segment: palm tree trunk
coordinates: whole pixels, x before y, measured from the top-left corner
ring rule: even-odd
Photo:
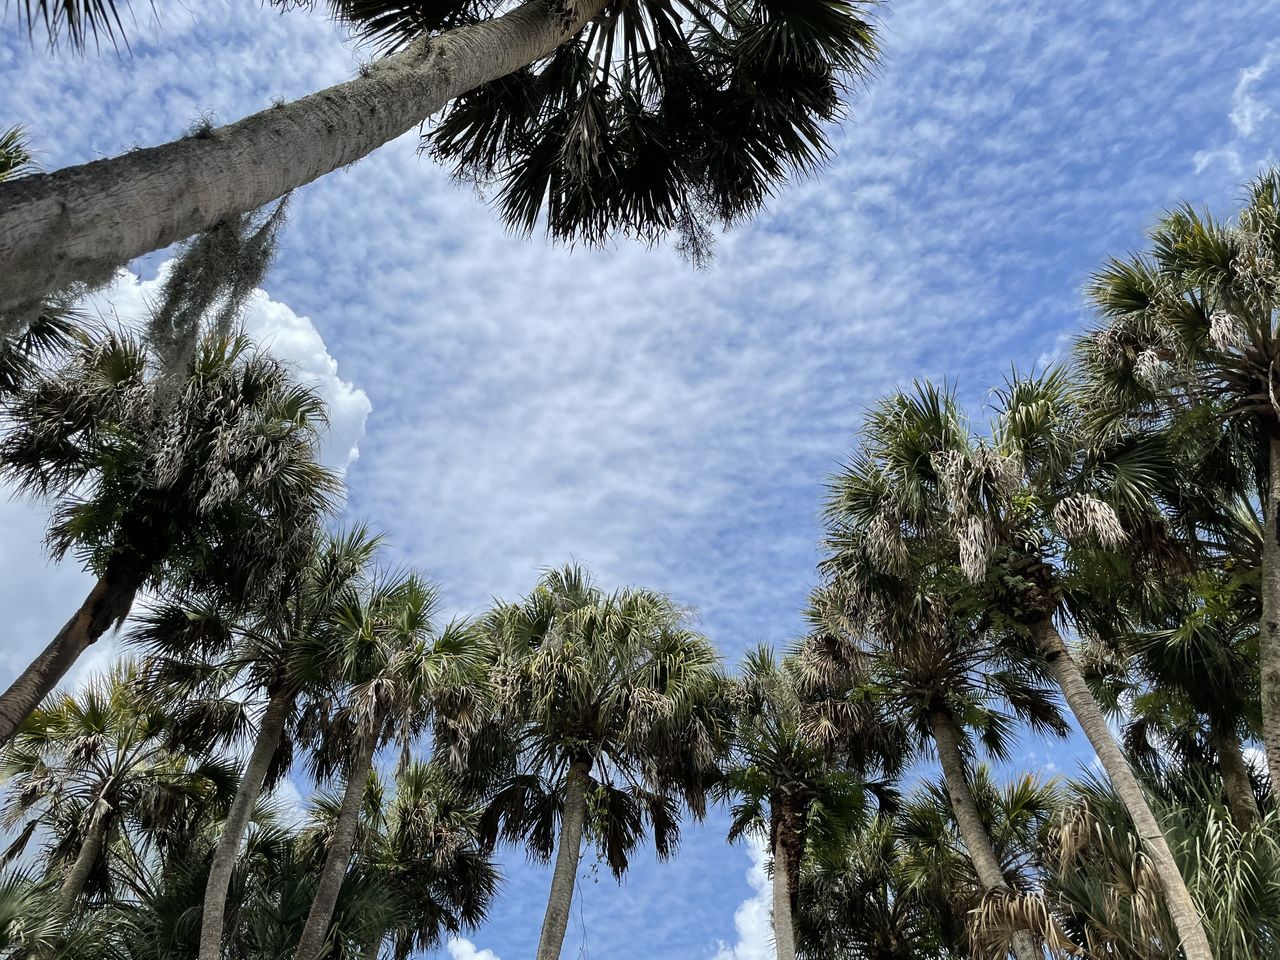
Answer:
[[[536,960],[556,960],[560,957],[571,908],[586,816],[586,796],[591,765],[590,759],[572,762],[566,777],[562,822],[551,886],[536,956]]]
[[[1269,469],[1267,494],[1263,506],[1263,538],[1261,564],[1261,582],[1262,620],[1260,634],[1260,652],[1262,732],[1270,780],[1274,790],[1280,790],[1280,742],[1280,431],[1273,428],[1269,440]]]
[[[59,889],[56,901],[57,916],[63,919],[70,918],[75,910],[77,902],[82,896],[90,874],[101,853],[104,846],[110,807],[104,799],[99,798],[95,803],[86,834],[76,858]]]
[[[775,825],[773,843],[772,914],[776,959],[781,960],[795,960],[796,954],[791,892],[792,878],[796,865],[791,864],[782,829]]]
[[[0,747],[10,742],[23,722],[64,677],[85,650],[102,636],[107,630],[127,617],[136,594],[145,580],[145,572],[113,573],[109,571],[94,586],[80,607],[48,645],[0,697]]]
[[[320,177],[359,160],[392,139],[416,127],[457,96],[547,56],[601,12],[608,0],[527,0],[507,14],[416,40],[401,52],[377,61],[365,74],[289,104],[273,107],[229,125],[154,147],[44,175],[24,177],[0,185],[0,315],[31,304],[74,281],[102,279],[133,258],[181,240],[234,215],[258,208]]]
[[[960,733],[953,718],[945,712],[935,711],[930,718],[930,725],[952,808],[961,836],[984,892],[1009,891],[1002,867],[994,849],[987,827],[980,814],[968,780],[967,767],[961,748]],[[1043,951],[1037,948],[1033,938],[1027,930],[1017,930],[1013,936],[1013,951],[1018,960],[1042,960]]]
[[[1232,820],[1240,830],[1249,830],[1256,826],[1260,819],[1260,812],[1248,772],[1248,767],[1243,754],[1243,747],[1235,731],[1225,726],[1219,728],[1216,724],[1213,733],[1214,745],[1218,758],[1219,771],[1222,778]]]
[[[1033,636],[1048,662],[1049,668],[1075,718],[1093,747],[1114,788],[1127,809],[1143,848],[1161,882],[1168,910],[1176,928],[1186,960],[1215,960],[1199,912],[1187,888],[1164,834],[1129,763],[1116,741],[1099,706],[1089,690],[1078,667],[1051,619],[1046,618],[1033,626]]]
[[[239,851],[269,768],[282,739],[286,722],[293,705],[295,691],[287,684],[283,684],[271,697],[262,718],[253,749],[222,830],[211,864],[207,881],[201,923],[199,960],[221,960],[227,893]]]
[[[324,948],[329,927],[350,861],[358,826],[364,792],[375,749],[374,737],[363,736],[355,747],[335,829],[318,882],[316,892],[296,951],[295,960],[318,960]]]

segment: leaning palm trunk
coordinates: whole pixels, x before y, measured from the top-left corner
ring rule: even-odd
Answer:
[[[75,911],[77,903],[82,896],[93,866],[100,857],[105,841],[110,805],[100,797],[94,805],[86,833],[75,860],[59,888],[56,901],[57,916],[63,920],[70,918]]]
[[[1260,652],[1262,733],[1271,784],[1280,784],[1280,432],[1273,428],[1269,443],[1269,469],[1267,495],[1265,499],[1261,567],[1262,621],[1260,635]]]
[[[126,618],[136,595],[145,581],[147,574],[136,568],[125,572],[108,572],[97,582],[75,614],[67,622],[49,644],[0,697],[0,745],[8,744],[23,722],[64,677],[83,652],[109,629]]]
[[[210,867],[206,888],[201,923],[199,960],[220,960],[225,919],[226,897],[238,853],[271,763],[282,739],[285,726],[294,698],[293,690],[285,684],[271,696],[264,712],[254,746],[218,841]]]
[[[571,764],[566,778],[561,830],[550,892],[536,956],[537,960],[559,960],[567,927],[574,890],[582,837],[585,827],[590,761],[578,761]]]
[[[970,788],[966,765],[960,745],[960,735],[953,717],[939,710],[931,715],[930,725],[952,808],[959,831],[984,893],[1010,890],[987,829]],[[1012,941],[1013,951],[1018,960],[1041,960],[1043,954],[1027,930],[1014,931]]]
[[[772,918],[776,956],[777,960],[795,960],[796,954],[791,892],[792,876],[795,866],[791,864],[781,828],[775,825],[772,855],[773,862],[772,891]]]
[[[1214,730],[1214,745],[1218,758],[1218,765],[1232,819],[1237,828],[1244,832],[1258,825],[1261,815],[1253,789],[1239,736],[1228,728]]]
[[[1051,619],[1046,618],[1033,626],[1034,638],[1048,662],[1050,671],[1078,723],[1093,747],[1112,785],[1128,812],[1146,854],[1160,880],[1168,910],[1177,931],[1186,960],[1214,960],[1199,911],[1189,892],[1164,834],[1150,807],[1138,781],[1106,722],[1104,714],[1089,690],[1078,667]]]
[[[397,136],[415,128],[455,97],[547,56],[604,9],[607,0],[528,0],[505,15],[418,39],[403,51],[373,64],[363,76],[200,135],[45,175],[29,176],[0,186],[0,315],[28,306],[75,281],[102,279],[136,256],[165,247],[235,215],[254,210],[318,178],[357,161]]]
[[[295,960],[318,960],[323,951],[328,930],[350,861],[358,826],[363,797],[375,749],[374,737],[366,735],[359,740],[354,750],[336,825],[318,882],[316,892],[296,951]]]

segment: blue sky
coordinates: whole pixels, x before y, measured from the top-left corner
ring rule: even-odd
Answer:
[[[1271,159],[1280,93],[1279,2],[1055,2],[896,0],[883,10],[884,67],[832,137],[838,154],[826,170],[781,192],[762,217],[721,239],[715,263],[698,273],[669,251],[621,243],[605,251],[568,250],[506,235],[482,199],[416,155],[412,136],[297,193],[279,260],[249,320],[324,385],[340,411],[332,458],[351,463],[349,511],[388,531],[398,555],[440,581],[457,611],[478,611],[490,596],[522,593],[541,567],[576,557],[609,583],[636,582],[663,589],[700,611],[701,626],[732,660],[751,644],[792,639],[813,573],[821,483],[848,451],[863,408],[887,390],[921,376],[955,380],[976,414],[1011,363],[1025,368],[1055,356],[1085,319],[1080,288],[1102,258],[1134,248],[1159,211],[1183,198],[1227,212],[1245,179]],[[365,56],[319,15],[280,15],[249,0],[158,1],[159,22],[139,3],[131,54],[51,55],[20,38],[10,6],[0,36],[0,127],[23,122],[48,169],[175,137],[203,114],[222,122],[351,76]],[[750,960],[767,955],[746,850],[723,845],[723,816],[687,833],[679,858],[663,866],[643,857],[621,889],[588,861],[564,956],[625,956],[642,949],[656,960],[712,958]],[[25,505],[0,505],[0,602],[13,614],[0,629],[0,681],[9,677],[69,613],[84,583],[74,570],[48,571],[39,549],[40,514]],[[508,889],[490,924],[470,938],[502,960],[531,955],[550,873],[512,857]],[[1030,742],[1025,762],[1043,766],[1048,747]],[[149,279],[166,257],[157,254],[136,267]],[[122,282],[117,297],[136,304],[139,287]]]

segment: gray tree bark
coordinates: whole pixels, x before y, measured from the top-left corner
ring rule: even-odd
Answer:
[[[590,761],[578,761],[571,764],[566,779],[561,828],[551,887],[535,960],[559,960],[567,928],[574,892],[586,816],[587,801],[586,794],[589,783]]]
[[[77,902],[82,896],[90,874],[103,849],[110,807],[104,799],[99,798],[95,803],[86,834],[76,858],[59,889],[56,901],[57,916],[64,919],[71,917],[75,911]]]
[[[295,960],[318,960],[324,949],[329,927],[350,861],[358,826],[364,792],[375,751],[375,743],[373,737],[365,736],[355,746],[348,778],[345,786],[338,819],[319,879],[316,892],[295,955]]]
[[[1010,891],[1001,865],[969,784],[967,767],[961,747],[960,732],[953,718],[945,712],[937,711],[931,715],[930,725],[952,808],[961,836],[984,892]],[[1019,930],[1013,933],[1013,951],[1018,960],[1042,960],[1043,955],[1029,931]]]
[[[1161,882],[1167,906],[1177,931],[1186,960],[1215,960],[1197,907],[1187,888],[1165,836],[1127,759],[1114,738],[1101,709],[1089,691],[1078,667],[1051,619],[1046,618],[1033,627],[1033,636],[1049,663],[1049,668],[1077,722],[1095,750],[1113,786],[1128,811],[1142,846]]]
[[[145,578],[140,574],[114,576],[110,573],[97,581],[80,607],[48,645],[0,697],[0,747],[10,742],[23,722],[64,677],[83,652],[109,629],[128,615],[134,599]]]
[[[1274,427],[1269,442],[1269,473],[1267,494],[1263,506],[1264,517],[1261,568],[1262,621],[1260,635],[1261,700],[1263,740],[1272,790],[1280,791],[1280,433]]]
[[[792,872],[797,866],[789,862],[790,858],[782,838],[782,830],[775,829],[772,854],[773,860],[772,895],[772,915],[776,960],[796,960],[796,949],[790,890]]]
[[[607,0],[529,0],[502,16],[418,39],[403,51],[374,63],[364,75],[288,104],[273,107],[229,125],[158,146],[58,171],[0,183],[0,315],[17,313],[74,281],[101,281],[130,259],[179,241],[236,214],[256,209],[326,174],[357,161],[385,143],[414,128],[459,95],[545,57],[602,11]]]
[[[1232,820],[1240,830],[1249,830],[1258,825],[1261,816],[1243,753],[1243,746],[1233,729],[1214,730],[1214,744],[1218,759],[1219,772],[1222,778]]]
[[[283,685],[270,699],[262,717],[255,743],[215,849],[207,881],[201,923],[199,960],[221,960],[227,893],[240,848],[271,763],[282,739],[285,725],[294,701],[294,693],[291,687]]]

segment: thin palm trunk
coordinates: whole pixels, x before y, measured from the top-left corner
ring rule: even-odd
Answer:
[[[1248,772],[1248,767],[1243,754],[1243,745],[1233,729],[1225,727],[1215,730],[1213,736],[1220,774],[1222,778],[1232,820],[1240,830],[1249,830],[1256,826],[1260,819],[1260,812]]]
[[[1049,668],[1077,722],[1093,747],[1113,787],[1128,811],[1143,848],[1161,882],[1168,910],[1176,928],[1186,960],[1214,960],[1199,911],[1189,892],[1164,834],[1129,763],[1116,741],[1097,702],[1089,691],[1080,671],[1051,619],[1047,618],[1034,625],[1034,637],[1049,664]]]
[[[390,140],[417,127],[455,97],[545,57],[602,11],[607,0],[528,0],[505,15],[416,40],[403,51],[374,63],[363,75],[291,103],[273,107],[231,124],[166,144],[44,175],[36,175],[0,184],[0,315],[12,313],[75,281],[103,279],[130,259],[181,240],[232,216],[258,208],[318,178],[357,161]]]
[[[775,826],[773,843],[772,914],[776,960],[795,960],[796,954],[791,894],[792,878],[796,865],[790,863],[790,858],[783,836],[783,830]]]
[[[1260,635],[1260,652],[1262,732],[1270,780],[1273,785],[1280,784],[1280,430],[1273,428],[1269,441],[1269,472],[1267,493],[1263,507],[1264,514],[1261,574],[1262,621]]]
[[[95,803],[88,827],[76,858],[59,889],[56,901],[57,916],[64,919],[70,918],[83,894],[89,877],[95,864],[101,855],[105,841],[110,805],[100,797]]]
[[[357,831],[364,792],[375,751],[375,739],[365,735],[355,746],[335,828],[318,882],[316,892],[296,952],[296,960],[318,960],[324,948],[328,930],[349,865]]]
[[[537,960],[556,960],[560,957],[571,908],[586,816],[586,795],[589,782],[590,761],[576,761],[570,767],[566,777],[561,829],[551,887],[536,956]]]
[[[65,676],[84,651],[113,626],[127,617],[135,597],[145,579],[145,574],[137,572],[115,574],[108,572],[94,586],[80,607],[48,645],[0,697],[0,747],[10,742],[24,721]]]
[[[239,851],[268,771],[283,736],[285,725],[294,701],[294,693],[291,687],[283,685],[271,697],[262,718],[254,746],[218,841],[208,875],[201,924],[199,960],[221,960],[227,893]]]
[[[978,808],[969,783],[967,767],[961,748],[960,732],[953,718],[945,712],[937,711],[931,715],[930,725],[952,808],[963,841],[984,893],[1010,890],[984,821]],[[1018,960],[1039,960],[1044,956],[1028,930],[1017,930],[1013,936],[1013,951]]]

